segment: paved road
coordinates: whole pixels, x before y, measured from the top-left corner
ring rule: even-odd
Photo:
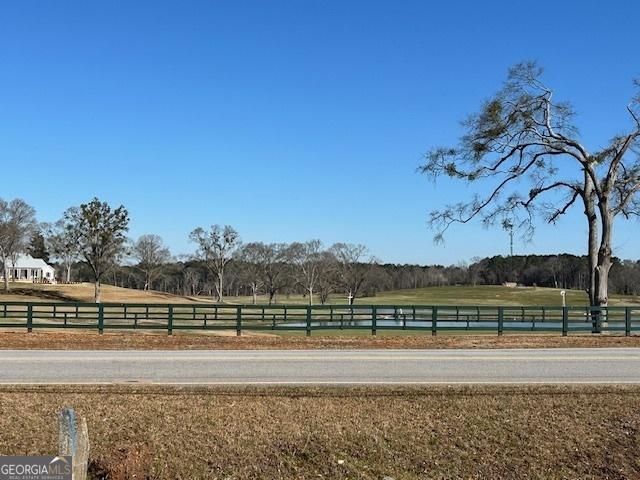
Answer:
[[[0,350],[0,383],[47,384],[85,384],[131,382],[170,384],[430,384],[491,383],[640,383],[640,348],[605,349],[396,350],[222,351],[82,351]]]

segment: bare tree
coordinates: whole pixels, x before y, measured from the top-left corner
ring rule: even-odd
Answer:
[[[216,296],[216,301],[222,301],[223,295],[223,283],[225,267],[232,259],[234,253],[240,245],[240,238],[238,232],[232,227],[228,225],[222,227],[219,225],[212,225],[209,231],[206,231],[202,228],[197,228],[192,231],[189,238],[198,246],[197,256],[204,261],[208,268],[214,276],[216,280],[215,284]]]
[[[640,203],[637,194],[640,189],[640,158],[637,141],[640,137],[639,97],[634,98],[626,108],[633,125],[628,133],[616,136],[604,148],[590,153],[582,143],[573,122],[574,112],[569,103],[555,102],[552,90],[541,81],[542,70],[533,62],[519,64],[511,69],[503,88],[464,123],[465,132],[457,146],[433,149],[427,155],[421,170],[432,177],[446,176],[474,183],[490,184],[489,193],[475,196],[470,200],[432,212],[430,222],[437,230],[436,239],[440,239],[449,226],[455,223],[467,223],[478,217],[488,226],[508,218],[518,218],[517,226],[526,238],[533,234],[535,213],[541,214],[546,221],[554,223],[577,202],[582,203],[588,227],[589,294],[591,305],[604,306],[608,305],[608,277],[612,262],[612,235],[614,218],[619,215],[627,218],[640,215]],[[529,186],[526,195],[519,192],[523,184]]]
[[[301,243],[297,242],[290,245],[291,253],[291,258],[295,268],[296,281],[304,288],[309,298],[309,305],[313,304],[313,298],[314,290],[322,273],[322,268],[325,264],[322,260],[322,244],[320,240],[316,239]]]
[[[262,280],[265,290],[268,296],[268,301],[270,305],[275,303],[277,294],[291,283],[291,264],[290,249],[288,245],[284,243],[279,243],[265,244],[260,242],[256,244],[256,260],[261,272]]]
[[[36,226],[35,215],[35,210],[23,200],[19,199],[15,199],[8,202],[0,198],[0,259],[3,263],[4,285],[4,292],[9,291],[9,262],[12,261],[14,265],[19,254],[25,252],[32,234],[35,230]]]
[[[52,225],[48,224],[44,226],[45,238],[45,242],[53,257],[55,259],[61,262],[65,270],[65,279],[66,283],[70,283],[71,279],[71,271],[73,264],[79,260],[80,256],[80,252],[75,238],[70,231],[65,228],[65,223],[62,219]]]
[[[259,291],[264,285],[264,260],[266,259],[265,250],[265,246],[263,243],[254,242],[243,245],[238,251],[237,256],[238,261],[242,263],[242,271],[241,276],[244,284],[251,289],[253,300],[253,304],[257,304],[257,296]]]
[[[91,201],[76,208],[71,208],[66,211],[63,219],[64,227],[68,234],[78,246],[80,254],[92,271],[95,286],[94,295],[94,302],[99,303],[101,299],[100,294],[101,278],[108,272],[117,266],[119,260],[125,251],[126,237],[129,221],[128,212],[122,205],[113,209],[106,203],[95,198]]]
[[[149,234],[140,236],[138,240],[133,243],[131,251],[132,257],[138,260],[137,269],[141,271],[144,277],[144,290],[149,290],[151,284],[160,274],[164,265],[171,260],[171,255],[169,249],[165,246],[161,237],[157,235]]]
[[[329,295],[333,293],[339,284],[338,263],[334,253],[326,250],[319,253],[318,266],[319,274],[315,286],[315,290],[320,298],[320,303],[324,305],[329,300]]]
[[[200,294],[201,275],[198,269],[188,267],[183,271],[184,284],[185,290],[184,288],[185,295],[196,296]]]
[[[341,286],[347,294],[348,301],[350,305],[354,303],[355,299],[358,295],[363,284],[367,279],[371,272],[371,266],[374,260],[368,257],[368,250],[364,245],[358,244],[354,244],[336,243],[331,247],[331,251],[335,257],[337,262],[339,275],[338,280]]]

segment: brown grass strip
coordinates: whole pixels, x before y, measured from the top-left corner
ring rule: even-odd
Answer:
[[[564,337],[552,335],[507,335],[500,337],[493,335],[440,335],[436,337],[423,334],[397,336],[387,333],[376,337],[370,336],[313,336],[308,338],[303,336],[283,336],[248,332],[239,338],[229,332],[211,333],[188,333],[176,332],[172,337],[164,333],[110,332],[100,335],[96,332],[79,330],[64,332],[57,330],[27,332],[23,331],[8,331],[0,332],[0,349],[93,349],[102,350],[125,349],[222,349],[337,349],[402,348],[425,349],[458,348],[556,348],[579,347],[640,347],[640,334],[628,337],[614,335],[579,335]]]
[[[88,420],[92,444],[91,471],[94,478],[205,479],[331,479],[338,478],[379,479],[386,475],[396,479],[453,478],[525,478],[538,479],[571,478],[640,478],[640,386],[457,386],[364,388],[262,387],[172,387],[148,385],[119,386],[19,387],[0,387],[0,452],[4,454],[42,454],[55,452],[57,438],[55,414],[63,405],[72,406]]]

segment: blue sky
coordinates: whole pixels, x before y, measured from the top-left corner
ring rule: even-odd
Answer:
[[[160,233],[175,254],[193,251],[186,237],[194,227],[217,223],[235,225],[244,241],[289,241],[319,238],[328,244],[338,241],[364,243],[383,261],[451,264],[477,256],[508,253],[508,240],[503,232],[470,225],[452,229],[444,246],[435,246],[425,222],[429,211],[469,194],[467,186],[446,181],[434,185],[415,172],[423,153],[433,146],[454,143],[460,133],[459,122],[500,86],[508,67],[524,59],[535,59],[545,66],[547,82],[576,106],[583,142],[594,150],[628,125],[624,107],[633,93],[631,79],[639,76],[640,2],[629,0],[609,4],[593,1],[400,2],[302,1],[259,2],[64,2],[4,2],[0,11],[0,161],[3,173],[1,197],[22,197],[36,207],[40,221],[55,221],[66,208],[96,197],[129,207],[132,220],[130,234]],[[516,243],[516,252],[584,252],[585,225],[578,209],[555,227],[541,226],[531,244]],[[639,258],[638,223],[618,223],[614,245],[617,256]]]

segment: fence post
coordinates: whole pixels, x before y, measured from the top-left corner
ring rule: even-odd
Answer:
[[[562,336],[567,336],[568,332],[568,307],[564,306],[562,310]]]
[[[27,329],[28,333],[32,333],[33,321],[33,306],[30,302],[27,307]]]
[[[432,323],[431,328],[432,332],[432,336],[436,336],[437,334],[437,319],[438,311],[437,307],[432,307]]]
[[[376,337],[377,331],[377,307],[373,305],[372,310],[372,335]]]
[[[498,336],[502,336],[503,332],[504,320],[504,307],[500,306],[502,307],[498,307]]]
[[[311,306],[307,306],[306,309],[306,336],[310,336],[311,334]]]
[[[602,307],[590,307],[592,308],[587,307],[590,313],[592,324],[592,333],[601,333],[602,311]]]
[[[98,309],[98,326],[99,334],[103,334],[104,330],[104,308],[103,304],[99,304]]]
[[[631,334],[631,307],[625,307],[625,336],[630,336]]]
[[[241,322],[241,311],[242,307],[238,306],[236,309],[236,334],[237,336],[241,336],[241,331],[242,327]]]
[[[168,330],[168,335],[172,335],[173,331],[173,305],[169,305],[168,308],[168,322],[167,326]]]

